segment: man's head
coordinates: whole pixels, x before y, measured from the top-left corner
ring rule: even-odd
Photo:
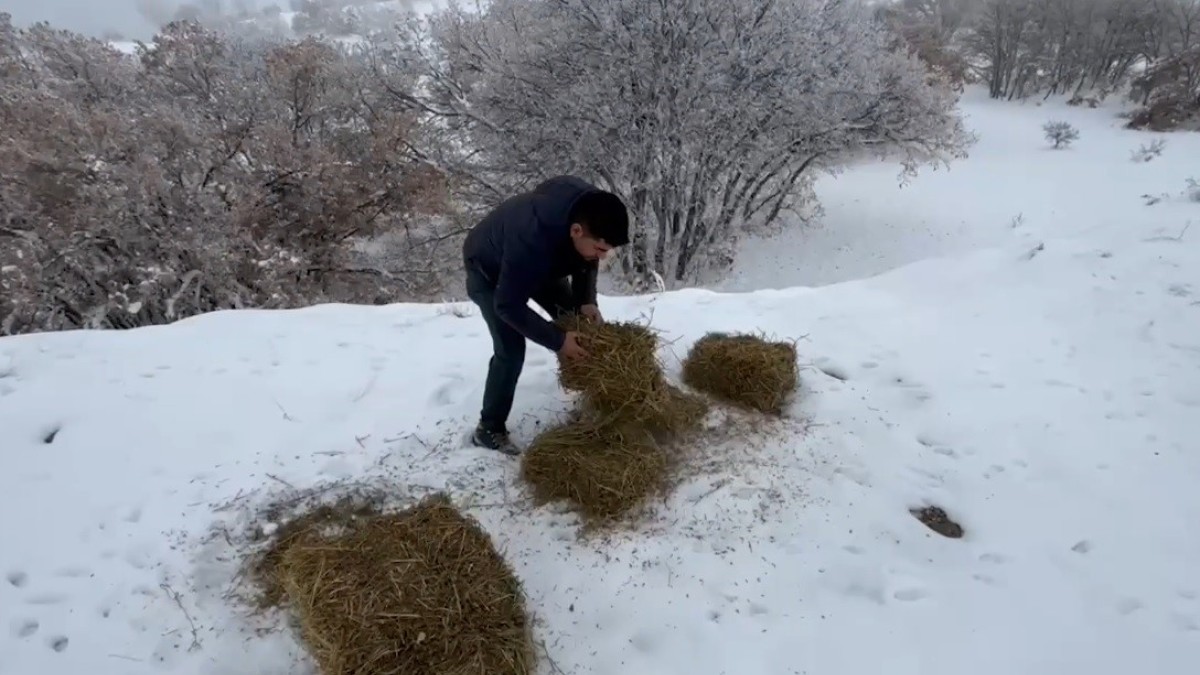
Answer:
[[[611,249],[627,244],[629,240],[628,230],[629,226],[627,209],[618,196],[611,193],[600,191],[586,194],[577,201],[570,214],[570,235],[576,251],[587,260],[602,260]]]

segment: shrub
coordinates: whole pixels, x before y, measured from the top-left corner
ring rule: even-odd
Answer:
[[[267,43],[228,38],[190,22],[170,23],[132,58],[101,42],[43,25],[16,31],[7,15],[0,15],[0,262],[0,334],[75,328],[123,328],[166,322],[207,311],[248,307],[290,307],[324,301],[384,301],[416,297],[433,287],[446,233],[409,227],[413,221],[448,212],[448,179],[408,151],[421,129],[411,110],[396,96],[397,76],[385,84],[374,75],[368,61],[316,39]],[[353,252],[354,242],[386,232],[419,233],[407,238],[407,257],[391,269],[368,267]]]
[[[1142,163],[1149,162],[1160,156],[1165,148],[1166,142],[1160,139],[1147,144],[1141,145],[1131,156],[1132,161]]]
[[[1079,131],[1067,122],[1063,121],[1052,121],[1047,123],[1042,127],[1047,140],[1053,143],[1053,148],[1058,149],[1068,147],[1071,143],[1079,138]]]
[[[893,34],[861,3],[820,0],[678,0],[658,4],[635,0],[493,0],[478,12],[453,4],[431,16],[432,33],[425,35],[418,21],[410,25],[410,55],[430,83],[413,103],[441,121],[471,151],[453,157],[455,169],[492,200],[557,172],[573,172],[621,195],[630,206],[634,226],[629,246],[620,248],[613,268],[619,279],[637,288],[651,288],[656,273],[673,286],[695,280],[703,271],[723,268],[743,232],[773,228],[787,212],[812,206],[814,177],[866,152],[899,157],[908,169],[962,155],[969,140],[956,110],[957,95],[930,75],[918,58],[893,46]]]

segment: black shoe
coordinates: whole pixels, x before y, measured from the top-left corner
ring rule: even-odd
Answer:
[[[505,430],[496,431],[487,429],[481,426],[476,428],[472,437],[472,442],[475,446],[498,451],[510,455],[519,455],[519,450],[511,441],[508,432]]]

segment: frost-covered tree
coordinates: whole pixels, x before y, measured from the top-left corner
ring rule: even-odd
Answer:
[[[616,271],[635,284],[646,284],[657,271],[674,286],[691,280],[703,269],[728,264],[736,238],[746,231],[777,224],[784,212],[811,204],[811,183],[819,171],[834,169],[847,158],[869,152],[899,156],[908,168],[960,154],[967,141],[956,113],[954,93],[930,80],[917,58],[890,48],[890,33],[863,4],[850,0],[674,0],[668,3],[639,0],[494,0],[471,12],[455,4],[432,16],[428,35],[410,23],[410,53],[427,75],[424,93],[409,102],[440,123],[465,151],[436,158],[449,171],[468,178],[493,202],[548,175],[566,172],[582,175],[621,195],[631,207],[634,226],[631,245],[622,249]]]
[[[878,6],[877,14],[930,69],[958,88],[976,77],[963,53],[960,37],[963,28],[969,25],[979,5],[978,0],[896,0],[891,3]]]
[[[1153,0],[1159,20],[1149,35],[1147,68],[1132,82],[1130,97],[1142,105],[1130,121],[1130,127],[1165,130],[1183,127],[1200,128],[1200,0]]]
[[[445,181],[406,151],[417,127],[413,114],[382,86],[366,63],[315,39],[270,44],[231,39],[192,23],[170,23],[132,59],[101,42],[41,25],[19,31],[0,13],[0,233],[0,334],[71,328],[119,328],[165,322],[211,310],[250,307],[290,307],[328,300],[368,302],[411,298],[436,279],[430,271],[442,235],[426,225],[444,213]],[[355,241],[388,232],[406,245],[394,267],[365,266],[355,252]],[[406,86],[398,76],[388,86]]]
[[[1101,97],[1126,86],[1140,65],[1152,64],[1181,52],[1200,23],[1200,0],[985,0],[966,32],[972,55],[983,63],[993,98],[1018,99],[1036,95],[1072,94],[1077,100],[1086,92],[1095,92]]]

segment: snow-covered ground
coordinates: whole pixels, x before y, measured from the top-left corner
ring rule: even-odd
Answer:
[[[1060,101],[996,104],[979,87],[969,89],[961,106],[969,128],[980,133],[979,142],[970,149],[970,159],[952,164],[951,169],[922,167],[918,176],[900,188],[900,164],[871,162],[836,177],[822,177],[817,184],[818,197],[828,213],[811,225],[792,227],[779,236],[751,239],[743,245],[735,274],[713,288],[732,291],[824,285],[873,275],[920,260],[1048,237],[1086,236],[1092,228],[1125,227],[1147,232],[1160,223],[1182,227],[1184,221],[1147,209],[1141,195],[1168,193],[1177,199],[1191,176],[1200,179],[1200,135],[1141,132],[1123,129],[1124,120],[1117,117],[1122,101],[1110,99],[1101,110],[1067,106]],[[1067,120],[1080,131],[1080,138],[1067,150],[1052,151],[1041,127],[1050,120]],[[1130,161],[1131,153],[1157,139],[1167,143],[1163,155],[1147,164]],[[1187,216],[1200,221],[1200,213],[1193,207]]]
[[[1039,128],[1048,111],[975,102],[967,108],[982,139],[969,160],[898,191],[889,168],[862,167],[822,186],[830,228],[775,258],[788,268],[748,257],[740,283],[777,286],[844,279],[935,256],[876,276],[814,288],[723,294],[702,290],[602,301],[610,319],[649,317],[675,344],[663,351],[672,377],[689,343],[710,330],[749,329],[800,340],[803,387],[787,421],[695,450],[705,465],[663,504],[652,524],[605,540],[576,540],[575,520],[558,509],[527,506],[512,459],[461,446],[479,402],[490,342],[480,318],[466,306],[322,307],[298,311],[221,313],[134,332],[37,334],[0,342],[0,675],[266,675],[310,672],[289,632],[252,635],[240,608],[223,598],[238,565],[223,537],[206,536],[221,522],[236,527],[271,490],[387,475],[408,495],[448,488],[490,531],[524,582],[546,652],[540,673],[650,674],[987,675],[1193,673],[1200,650],[1200,236],[1200,205],[1177,197],[1200,149],[1200,137],[1171,136],[1162,158],[1135,166],[1127,154],[1150,137],[1118,131],[1104,111],[1054,111],[1079,125],[1083,136],[1070,151],[1045,151]],[[532,348],[513,418],[524,442],[570,405],[555,383],[554,358]],[[963,540],[940,538],[908,513],[924,503],[942,506],[967,529]],[[1146,207],[1140,194],[1169,192],[1175,197]]]

